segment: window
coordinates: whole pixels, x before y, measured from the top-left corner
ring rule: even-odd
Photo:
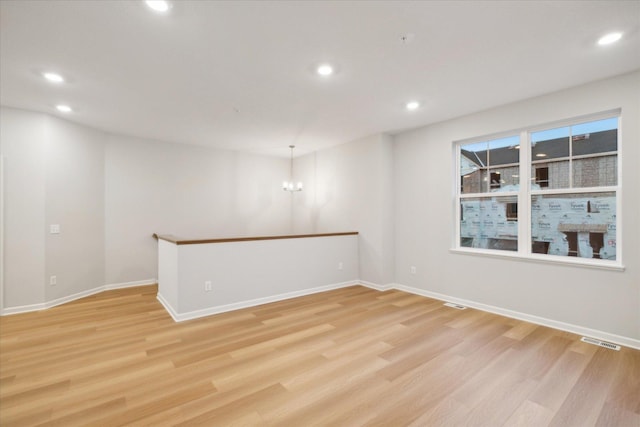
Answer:
[[[549,181],[549,168],[545,166],[535,167],[535,182],[540,188],[548,187]]]
[[[508,221],[517,221],[518,215],[517,207],[517,203],[507,203],[506,208],[506,217]]]
[[[491,172],[490,175],[490,187],[492,190],[499,189],[501,186],[501,173],[499,172]]]
[[[561,125],[519,130],[518,134],[456,143],[456,159],[460,173],[456,197],[456,211],[459,216],[456,229],[456,248],[496,254],[510,252],[515,255],[555,260],[579,258],[581,263],[598,264],[608,261],[620,265],[617,210],[619,205],[618,154],[618,113],[614,112],[583,120],[569,121]]]
[[[460,247],[465,247],[509,251],[517,251],[518,245],[517,220],[517,196],[516,187],[519,175],[519,137],[515,135],[503,138],[477,142],[460,147],[459,157],[460,161],[461,189],[460,200],[461,212],[459,230]]]

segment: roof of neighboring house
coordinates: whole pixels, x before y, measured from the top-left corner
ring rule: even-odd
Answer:
[[[617,151],[617,129],[613,129],[589,134],[580,135],[576,135],[572,137],[573,147],[572,145],[573,156],[585,155],[599,153]],[[495,149],[475,152],[461,149],[461,153],[468,159],[480,167],[513,164],[519,162],[519,149],[515,147],[503,147]],[[532,160],[547,160],[565,157],[569,156],[569,137],[541,141],[537,142],[532,148]],[[538,154],[544,154],[544,156],[538,156]]]

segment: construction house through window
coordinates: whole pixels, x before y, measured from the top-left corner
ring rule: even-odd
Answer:
[[[618,116],[612,112],[587,121],[583,119],[558,127],[540,128],[530,132],[524,129],[515,135],[457,143],[458,166],[460,171],[456,197],[459,210],[459,219],[457,231],[457,247],[517,252],[523,255],[535,254],[619,261],[617,240],[619,235],[616,212],[618,208]],[[519,245],[518,240],[525,227],[529,229],[527,233],[528,244]],[[526,163],[521,160],[520,152],[525,149],[529,152]]]
[[[544,188],[549,187],[549,168],[547,167],[536,167],[535,172],[535,182],[539,187]]]

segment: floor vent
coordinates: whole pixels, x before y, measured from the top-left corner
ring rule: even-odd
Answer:
[[[615,344],[614,344],[596,339],[593,338],[583,337],[582,336],[581,341],[602,347],[614,350],[619,351],[621,347]]]
[[[461,310],[465,310],[467,307],[453,303],[447,302],[448,303],[444,303],[444,305],[450,307],[455,308]]]

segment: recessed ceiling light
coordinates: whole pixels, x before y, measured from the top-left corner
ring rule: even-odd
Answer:
[[[536,157],[544,157],[548,156],[544,153],[540,153],[536,154]]]
[[[60,104],[62,105],[57,105],[56,108],[59,111],[64,113],[68,113],[72,112],[72,108],[67,105],[64,105]]]
[[[59,74],[51,72],[46,72],[42,74],[44,78],[51,82],[58,83],[62,83],[65,81],[63,77]]]
[[[171,7],[171,5],[168,1],[164,0],[146,0],[145,2],[148,7],[157,12],[163,13],[168,12]]]
[[[316,70],[319,75],[324,76],[328,76],[332,74],[333,74],[334,70],[332,66],[328,64],[323,64],[319,66],[318,66],[317,70]]]
[[[601,46],[608,45],[616,42],[621,39],[622,35],[622,33],[618,32],[614,32],[605,35],[598,40],[597,44]]]
[[[406,104],[406,109],[412,111],[418,109],[420,105],[419,102],[415,101],[411,101]]]

